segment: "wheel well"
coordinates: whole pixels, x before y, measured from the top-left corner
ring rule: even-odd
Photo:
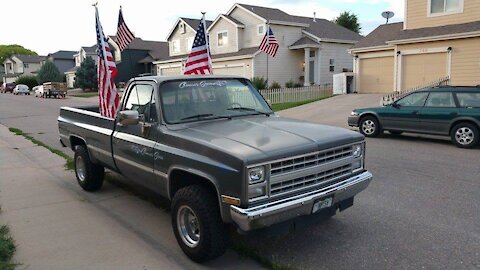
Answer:
[[[479,125],[473,121],[471,120],[458,120],[454,122],[453,122],[450,128],[449,132],[450,136],[452,132],[454,127],[459,124],[462,123],[467,123],[471,124],[477,128],[478,129],[480,129]]]
[[[360,122],[366,117],[374,117],[381,126],[379,119],[375,114],[371,113],[366,113],[360,116],[358,125],[360,125]]]
[[[80,138],[75,136],[71,136],[70,138],[70,142],[71,148],[74,152],[75,151],[75,147],[79,145],[83,145],[86,146],[86,144],[84,140]]]
[[[177,169],[170,172],[169,177],[169,192],[170,198],[173,198],[176,192],[182,188],[193,185],[201,185],[206,187],[214,194],[218,197],[217,190],[212,182],[205,178],[192,173]]]

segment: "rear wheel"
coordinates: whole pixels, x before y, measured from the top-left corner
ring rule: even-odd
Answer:
[[[367,137],[374,137],[378,136],[381,132],[381,128],[379,124],[379,122],[376,117],[370,116],[366,116],[362,118],[361,117],[359,128],[360,126],[360,132]]]
[[[479,132],[478,127],[470,123],[466,122],[464,123],[460,123],[454,126],[451,132],[451,139],[454,144],[458,147],[463,148],[472,148],[476,146],[478,144],[479,140]]]
[[[77,180],[79,184],[84,190],[89,191],[95,191],[100,189],[103,183],[104,177],[104,167],[91,162],[88,152],[85,146],[81,145],[76,147],[75,151],[74,160],[74,167]]]

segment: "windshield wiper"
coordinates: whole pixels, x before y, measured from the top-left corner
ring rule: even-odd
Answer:
[[[194,115],[190,116],[180,119],[181,120],[197,119],[201,118],[214,116],[214,114],[196,114],[198,115]]]
[[[249,111],[254,112],[259,114],[263,114],[269,116],[270,116],[271,113],[269,112],[265,112],[259,111],[253,108],[245,107],[234,107],[226,109],[229,110],[236,110]]]

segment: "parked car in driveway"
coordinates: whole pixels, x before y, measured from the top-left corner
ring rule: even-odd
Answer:
[[[35,97],[43,97],[44,93],[44,89],[43,85],[40,85],[33,87],[32,91],[33,89],[34,93]]]
[[[463,148],[473,148],[478,144],[480,137],[479,131],[480,127],[480,87],[465,87],[444,86],[413,92],[406,95],[389,105],[382,107],[356,109],[352,111],[348,119],[348,126],[359,127],[360,132],[368,137],[375,137],[381,134],[385,130],[398,135],[404,132],[408,132],[450,136],[453,143],[457,146]]]
[[[15,83],[4,83],[0,89],[1,94],[2,93],[6,93],[8,92],[12,93],[14,88],[15,88]]]
[[[30,95],[30,91],[28,86],[23,84],[19,84],[18,86],[17,84],[13,90],[13,94],[16,95],[23,94]]]

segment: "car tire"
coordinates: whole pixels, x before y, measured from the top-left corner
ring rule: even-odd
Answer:
[[[463,122],[456,125],[452,128],[451,133],[451,139],[453,143],[458,147],[463,148],[474,148],[478,144],[479,140],[479,130],[477,126],[473,124],[467,122]]]
[[[172,227],[178,243],[185,254],[191,259],[196,262],[204,262],[221,256],[226,250],[228,246],[228,233],[227,226],[222,222],[218,201],[215,192],[202,185],[192,185],[181,189],[176,192],[172,201]]]
[[[359,125],[360,133],[367,137],[377,137],[381,132],[381,128],[379,122],[377,118],[373,116],[366,116],[362,118],[361,117]]]
[[[404,132],[402,131],[400,131],[390,130],[389,133],[396,136],[400,135]]]
[[[99,190],[102,186],[104,179],[104,167],[91,162],[88,152],[85,146],[81,145],[76,147],[75,151],[74,160],[74,168],[76,177],[79,184],[84,190],[89,191],[94,191]]]

